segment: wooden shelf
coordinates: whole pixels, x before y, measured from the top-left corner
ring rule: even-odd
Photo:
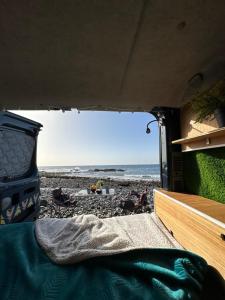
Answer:
[[[215,201],[199,196],[166,191],[162,189],[154,190],[154,201],[155,211],[158,216],[177,241],[187,250],[191,251],[205,258],[209,264],[215,267],[225,279],[225,242],[224,238],[225,234],[225,204],[219,203]]]
[[[205,133],[203,133],[197,136],[184,138],[172,141],[172,144],[181,144],[183,152],[211,148],[221,147],[225,146],[225,127],[224,127]]]
[[[172,141],[172,144],[185,144],[190,142],[197,141],[204,139],[210,138],[212,137],[216,137],[225,136],[225,127],[223,127],[206,133],[204,133],[200,135],[193,137],[184,138]]]

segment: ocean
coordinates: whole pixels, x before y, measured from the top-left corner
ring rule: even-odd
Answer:
[[[108,178],[126,180],[160,180],[160,168],[159,164],[147,164],[145,165],[109,165],[75,166],[49,166],[39,167],[39,171],[51,172],[58,173],[62,173],[65,175],[70,176],[89,177]]]

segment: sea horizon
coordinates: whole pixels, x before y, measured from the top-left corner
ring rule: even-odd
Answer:
[[[117,166],[122,165],[127,166],[144,165],[159,165],[159,163],[147,163],[149,164],[141,163],[134,163],[122,164],[116,163],[118,164],[76,164],[72,165],[74,164],[64,165],[39,165],[37,166],[41,168],[44,167],[68,167],[75,166],[73,167],[77,166],[79,167],[90,166]]]
[[[160,180],[160,164],[97,164],[95,165],[81,165],[59,166],[38,166],[39,171],[49,172],[56,173],[63,173],[63,175],[70,176],[87,177],[108,178],[126,180]]]

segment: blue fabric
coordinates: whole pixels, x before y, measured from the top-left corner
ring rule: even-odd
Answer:
[[[0,226],[0,300],[11,299],[21,300],[44,299],[76,300],[83,299],[102,300],[106,299],[110,300],[131,299],[165,300],[199,299],[207,266],[206,262],[200,257],[189,252],[180,250],[170,249],[157,249],[135,250],[122,254],[97,258],[93,258],[78,264],[61,266],[53,264],[36,242],[33,223],[20,223]]]

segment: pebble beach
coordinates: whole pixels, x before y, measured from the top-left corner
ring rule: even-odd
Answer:
[[[88,189],[92,184],[96,184],[99,178],[91,177],[65,176],[64,174],[56,173],[40,172],[41,190],[40,201],[41,205],[39,218],[44,218],[48,217],[57,218],[66,218],[84,214],[93,214],[100,218],[104,218],[146,212],[150,213],[153,209],[153,189],[159,187],[161,183],[157,180],[122,180],[113,178],[105,178],[101,179],[103,183],[103,190],[105,186],[113,191],[113,195],[105,195],[93,193],[83,196],[76,195],[82,190]],[[53,191],[60,188],[67,201],[66,205],[57,205],[59,204],[54,202]],[[147,203],[142,206],[139,202],[139,196],[147,190]]]

